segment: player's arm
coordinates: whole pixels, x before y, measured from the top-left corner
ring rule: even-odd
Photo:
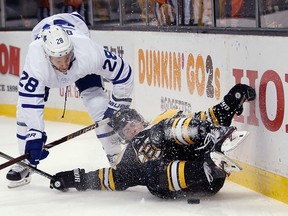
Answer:
[[[103,168],[93,171],[87,172],[83,169],[78,168],[70,171],[65,171],[57,173],[53,176],[55,179],[50,181],[50,188],[59,190],[66,191],[70,188],[74,188],[79,191],[84,191],[89,189],[93,190],[112,191],[122,191],[126,189],[131,186],[135,186],[135,184],[131,184],[128,173],[122,173],[126,171],[122,169]]]
[[[193,113],[193,118],[195,118],[203,120],[207,120],[215,124],[216,125],[229,126],[235,114],[238,115],[242,114],[243,108],[243,103],[246,101],[251,101],[255,99],[256,95],[256,94],[255,90],[251,87],[247,85],[243,84],[236,84],[236,85],[232,87],[229,91],[224,97],[221,102],[215,105],[208,109],[208,111],[201,111],[194,114]]]
[[[24,68],[21,75],[18,86],[19,95],[18,99],[17,112],[17,138],[21,140],[25,143],[25,153],[29,153],[30,155],[28,159],[31,164],[37,165],[41,159],[47,157],[48,153],[47,151],[43,150],[43,146],[47,139],[47,137],[44,131],[44,108],[45,86],[37,76],[33,69],[32,56],[27,56]]]
[[[176,117],[174,118],[166,119],[161,122],[157,125],[154,127],[158,130],[152,130],[155,131],[163,131],[163,136],[162,136],[164,141],[161,142],[165,144],[170,142],[165,142],[167,139],[167,141],[171,141],[172,139],[172,144],[173,146],[175,142],[178,145],[191,145],[195,146],[195,145],[203,142],[208,132],[209,133],[211,129],[211,123],[207,121],[203,121],[196,118]],[[159,127],[158,129],[156,128]]]
[[[98,63],[100,66],[99,70],[99,74],[112,83],[113,87],[107,111],[105,113],[105,117],[110,117],[114,111],[122,108],[129,107],[132,101],[131,97],[134,83],[134,77],[132,69],[130,65],[123,59],[117,55],[107,50],[106,50],[99,46],[95,46],[98,48],[98,53],[101,58],[98,58]]]

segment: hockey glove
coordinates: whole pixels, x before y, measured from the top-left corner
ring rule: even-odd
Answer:
[[[116,98],[113,94],[109,102],[107,110],[105,111],[103,119],[108,118],[110,118],[113,114],[114,112],[120,110],[118,109],[127,108],[131,105],[132,99],[130,98]]]
[[[256,94],[255,90],[251,87],[247,85],[243,84],[236,84],[235,86],[231,88],[227,95],[225,95],[223,100],[226,105],[226,109],[235,110],[237,115],[239,115],[242,113],[243,109],[243,104],[245,101],[246,100],[251,101],[255,99],[256,98]]]
[[[110,118],[113,114],[113,113],[117,111],[113,109],[109,107],[108,107],[104,114],[104,115],[103,119]]]
[[[47,137],[45,132],[42,132],[34,129],[30,129],[27,133],[26,136],[26,140],[25,153],[29,153],[29,157],[27,158],[30,163],[35,166],[39,164],[39,161],[47,157],[49,153],[47,150],[43,149],[43,147],[47,140]]]
[[[71,171],[68,171],[60,172],[53,176],[55,178],[54,179],[50,181],[50,188],[52,189],[54,188],[63,192],[68,191],[69,188],[76,188],[76,190],[81,191],[83,191],[87,189],[88,187],[85,180],[85,171],[86,170],[77,168]]]
[[[213,107],[213,112],[220,124],[221,125],[225,126],[229,126],[234,116],[234,114],[239,115],[243,112],[243,104],[246,100],[251,101],[255,99],[256,98],[256,94],[255,90],[251,87],[247,85],[243,84],[236,84],[235,86],[231,88],[229,92],[226,94],[221,102]]]

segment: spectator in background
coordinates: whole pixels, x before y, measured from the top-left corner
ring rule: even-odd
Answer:
[[[154,0],[156,3],[156,14],[160,25],[165,25],[166,21],[169,26],[169,20],[173,20],[172,24],[176,24],[176,18],[177,20],[176,13],[177,15],[176,11],[178,10],[181,14],[182,19],[183,17],[183,21],[179,24],[186,25],[192,25],[194,24],[193,5],[194,0],[184,0],[180,2],[177,2],[177,0]]]
[[[38,0],[38,6],[37,17],[39,22],[43,19],[50,16],[50,7],[49,0]]]
[[[175,0],[155,0],[156,4],[156,15],[157,21],[159,26],[167,26],[176,25],[175,7],[176,3]]]
[[[100,0],[96,1],[94,1],[92,2],[93,6],[93,15],[96,20],[103,21],[105,21],[110,20],[109,3],[107,0],[98,1]]]
[[[71,13],[75,11],[78,12],[83,18],[85,14],[84,13],[85,9],[84,8],[84,4],[83,0],[64,0],[63,3],[62,11],[60,12],[65,13]]]
[[[61,13],[68,13],[77,12],[84,18],[87,25],[91,25],[89,18],[88,11],[89,13],[88,6],[88,2],[85,0],[64,0],[63,3],[62,10],[61,8]]]
[[[148,23],[152,23],[155,19],[156,18],[155,15],[155,1],[153,0],[147,0],[148,2]],[[147,14],[146,11],[146,0],[139,0],[137,1],[140,8],[142,12],[141,13],[141,17],[144,23],[145,21],[146,23],[146,17],[147,19],[146,14]]]
[[[212,6],[211,1],[203,0],[193,0],[193,9],[194,21],[193,25],[200,26],[211,26],[212,24]]]
[[[183,0],[183,24],[187,26],[187,25],[192,26],[190,25],[194,25],[194,19],[193,2],[195,1],[191,0]]]

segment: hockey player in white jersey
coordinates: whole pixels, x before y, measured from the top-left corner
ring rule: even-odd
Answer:
[[[45,131],[44,118],[44,109],[45,89],[65,87],[75,82],[80,91],[80,95],[92,119],[96,122],[111,116],[114,111],[123,107],[127,107],[132,103],[131,95],[133,88],[133,72],[129,64],[120,57],[106,50],[101,46],[94,42],[90,37],[89,30],[81,16],[77,13],[59,14],[47,18],[43,20],[33,29],[32,34],[33,41],[29,46],[23,70],[20,79],[18,88],[19,92],[19,96],[17,106],[17,135],[20,154],[29,153],[28,160],[30,164],[35,166],[39,164],[39,161],[47,157],[48,153],[43,147],[47,138]],[[105,125],[96,129],[96,133],[103,146],[103,148],[107,155],[116,155],[121,149],[118,139],[109,125]],[[29,170],[16,165],[11,168],[6,177],[9,181],[8,187],[16,187],[31,182],[31,174]],[[112,93],[110,99],[106,94],[104,88],[102,78],[104,78],[113,84]]]

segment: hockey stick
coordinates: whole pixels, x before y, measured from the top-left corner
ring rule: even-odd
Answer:
[[[103,120],[91,125],[79,130],[68,135],[63,137],[62,138],[45,145],[44,148],[48,149],[60,144],[76,137],[94,129],[100,126],[107,124],[110,120],[110,118],[107,118]],[[0,165],[0,170],[1,170],[18,162],[28,158],[29,157],[29,153],[27,153],[25,154],[20,156],[16,158],[14,158]]]
[[[15,162],[22,166],[26,168],[27,168],[33,172],[37,173],[38,174],[51,180],[55,180],[53,176],[41,170],[37,169],[37,168],[30,165],[21,161],[17,161],[19,162]],[[9,161],[16,159],[2,152],[0,152],[0,156],[8,160],[11,160]]]

